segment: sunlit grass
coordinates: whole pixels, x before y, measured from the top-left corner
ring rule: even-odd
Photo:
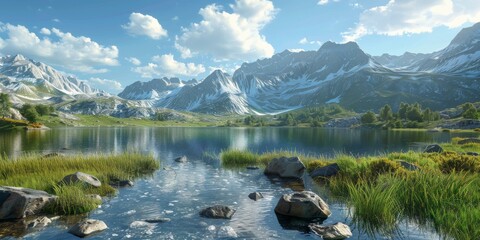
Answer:
[[[127,153],[117,154],[119,155],[107,154],[83,155],[44,157],[37,155],[26,155],[13,159],[9,159],[4,156],[0,157],[0,185],[5,186],[9,186],[22,187],[46,191],[52,194],[58,195],[58,201],[49,209],[60,214],[76,214],[92,210],[95,201],[85,196],[85,194],[98,194],[102,196],[106,196],[115,194],[116,190],[109,185],[110,180],[117,179],[131,179],[152,173],[159,168],[160,163],[151,156],[138,153]],[[98,188],[69,185],[66,186],[58,184],[64,177],[78,171],[83,172],[95,176],[102,182],[102,186]]]

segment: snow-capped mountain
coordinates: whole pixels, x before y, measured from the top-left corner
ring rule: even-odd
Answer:
[[[85,82],[70,76],[67,76],[45,64],[28,59],[21,55],[0,57],[0,90],[12,93],[15,99],[20,102],[37,101],[44,101],[55,97],[64,96],[87,95],[106,95],[106,93],[100,91],[92,88]]]
[[[176,92],[186,85],[193,85],[197,83],[197,80],[191,80],[187,82],[183,82],[178,78],[168,78],[164,77],[159,79],[154,79],[148,82],[142,82],[138,81],[128,86],[120,93],[117,95],[125,99],[136,100],[156,100],[161,99],[171,94]]]
[[[249,63],[245,63],[230,76],[217,70],[200,83],[187,86],[175,86],[174,90],[163,91],[164,95],[157,97],[154,103],[155,106],[181,110],[220,114],[224,113],[251,114],[272,114],[298,108],[329,103],[338,103],[344,106],[358,111],[375,110],[388,103],[395,107],[401,102],[417,102],[434,109],[441,109],[460,104],[467,101],[480,101],[480,23],[462,30],[446,49],[430,54],[420,54],[406,53],[400,56],[383,55],[379,57],[373,57],[363,52],[356,43],[337,44],[332,42],[327,42],[317,51],[292,52],[287,50],[268,58]],[[144,87],[150,84],[135,83],[150,97],[150,90],[163,89],[167,86],[166,81],[155,87]]]

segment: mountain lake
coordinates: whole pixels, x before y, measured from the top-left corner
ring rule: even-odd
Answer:
[[[100,207],[89,214],[89,218],[102,220],[108,225],[108,229],[88,238],[91,239],[215,239],[217,230],[222,226],[231,226],[241,239],[321,239],[317,236],[280,223],[274,211],[275,206],[282,194],[293,192],[288,186],[277,180],[266,177],[261,169],[254,170],[222,168],[218,157],[221,150],[230,148],[245,149],[260,153],[274,150],[290,150],[312,155],[324,155],[331,156],[337,153],[346,153],[356,155],[368,155],[385,153],[395,151],[422,150],[426,144],[434,142],[449,142],[452,137],[478,137],[479,133],[449,133],[441,132],[366,130],[303,128],[174,128],[108,127],[104,128],[57,128],[45,131],[13,131],[0,133],[0,153],[13,157],[30,153],[48,154],[54,152],[69,154],[119,153],[125,151],[139,151],[143,153],[150,153],[161,162],[161,168],[149,177],[135,180],[135,186],[126,188],[120,188],[117,196],[106,199]],[[323,224],[332,224],[340,221],[350,226],[353,234],[352,239],[439,239],[434,231],[406,220],[399,224],[398,232],[390,236],[383,236],[378,233],[371,235],[352,222],[352,211],[342,202],[331,197],[325,188],[315,183],[305,174],[304,180],[306,190],[314,191],[329,204],[332,214]],[[27,232],[23,230],[0,229],[0,235],[10,231],[14,236],[26,239],[78,239],[66,231],[77,221],[78,217],[61,217],[42,230]],[[231,220],[210,219],[199,217],[199,210],[216,204],[229,205],[237,210]],[[143,224],[135,221],[160,217],[171,218],[170,222],[163,223]],[[261,192],[265,198],[255,201],[249,199],[248,194],[256,191]],[[173,160],[182,154],[188,157],[188,163],[178,163]]]

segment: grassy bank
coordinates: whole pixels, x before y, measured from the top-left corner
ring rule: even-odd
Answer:
[[[102,196],[114,195],[116,190],[109,185],[110,180],[119,179],[131,179],[152,173],[159,168],[159,162],[155,160],[152,156],[144,155],[137,153],[122,153],[124,154],[112,155],[99,154],[95,155],[81,155],[44,157],[36,155],[25,155],[14,160],[4,157],[0,157],[0,185],[5,186],[10,186],[23,187],[47,191],[58,196],[59,198],[55,205],[51,206],[49,210],[54,213],[65,214],[76,214],[91,211],[98,205],[98,201],[85,195],[88,194],[98,194]],[[102,186],[98,188],[88,187],[77,185],[57,185],[65,176],[76,172],[79,171],[90,174],[98,178],[102,182]]]
[[[468,155],[464,152],[480,152],[480,144],[472,144],[458,145],[458,139],[453,139],[452,143],[441,145],[446,150],[442,153],[403,152],[386,154],[379,156],[371,156],[355,157],[347,155],[338,155],[332,158],[305,156],[297,153],[287,152],[274,152],[262,154],[257,154],[246,151],[226,150],[221,153],[222,165],[229,167],[252,165],[265,166],[271,159],[281,156],[299,156],[306,166],[309,172],[320,166],[337,163],[340,169],[337,175],[325,181],[332,194],[353,208],[353,222],[372,235],[378,232],[388,235],[395,232],[401,222],[406,219],[417,223],[424,227],[436,230],[442,237],[458,239],[476,239],[480,234],[480,199],[480,157]],[[412,171],[402,167],[400,160],[417,166],[420,170]]]

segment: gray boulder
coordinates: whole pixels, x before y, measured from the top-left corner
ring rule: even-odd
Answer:
[[[253,192],[252,194],[251,192],[248,196],[249,198],[256,201],[263,198],[263,195],[259,192]]]
[[[419,167],[413,164],[403,160],[400,160],[396,162],[400,163],[401,167],[403,167],[403,168],[408,170],[413,171],[419,170]]]
[[[56,200],[56,196],[47,193],[43,191],[35,190],[26,188],[16,187],[9,187],[5,186],[0,188],[0,220],[13,219],[18,219],[37,214],[41,212],[46,205]]]
[[[480,139],[476,138],[468,138],[464,139],[460,140],[459,139],[458,144],[462,145],[471,143],[475,143],[480,144]]]
[[[340,170],[340,169],[337,163],[335,163],[322,167],[318,168],[311,172],[310,175],[312,178],[321,177],[328,177],[335,176]]]
[[[68,232],[79,237],[84,237],[104,230],[108,228],[104,221],[92,219],[87,219],[78,223],[72,227],[70,228]]]
[[[177,162],[182,163],[186,163],[188,160],[186,156],[184,155],[185,156],[178,157],[174,160]]]
[[[437,144],[431,144],[433,145],[428,145],[423,152],[426,153],[439,153],[443,152],[443,148]]]
[[[301,218],[308,219],[312,219],[319,218],[324,219],[328,218],[331,214],[328,205],[316,194],[307,190],[302,192],[297,192],[289,194],[284,194],[280,199],[277,204],[275,208],[275,212],[282,215]]]
[[[237,211],[227,206],[219,205],[214,205],[216,206],[209,207],[202,210],[201,209],[200,216],[208,218],[216,218],[231,219],[234,214]]]
[[[293,157],[289,158],[285,157],[279,157],[281,158],[276,158],[270,161],[264,172],[264,173],[268,175],[271,174],[286,178],[302,178],[304,173],[305,167],[298,157]]]
[[[65,176],[60,183],[67,184],[72,184],[81,183],[88,186],[96,187],[100,187],[102,185],[101,184],[100,180],[93,176],[82,172],[76,172],[76,173]]]
[[[351,237],[352,235],[351,231],[348,225],[338,222],[338,223],[331,225],[326,226],[322,226],[317,224],[313,224],[309,225],[310,230],[316,234],[324,239],[334,240],[345,239]]]
[[[53,221],[47,217],[43,216],[35,219],[29,222],[28,221],[27,227],[30,228],[34,228],[45,227],[51,223]]]

